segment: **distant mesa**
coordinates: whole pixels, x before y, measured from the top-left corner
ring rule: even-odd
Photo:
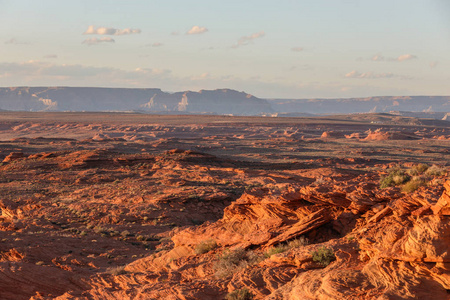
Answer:
[[[338,114],[361,113],[388,113],[401,116],[439,119],[450,118],[450,96],[385,96],[381,97],[349,98],[327,99],[320,98],[316,99],[270,99],[268,100],[275,112],[279,112],[279,116],[284,116],[280,113],[291,113],[298,112],[312,114]]]
[[[321,114],[387,113],[404,117],[425,118],[445,120],[450,120],[450,96],[392,96],[357,98],[327,99],[262,99],[246,93],[230,89],[202,90],[197,92],[191,91],[184,91],[172,93],[165,92],[158,88],[108,88],[86,87],[7,87],[0,89],[0,111],[79,111],[102,112],[134,112],[172,114],[213,114],[246,116],[257,115],[276,117],[310,117]]]
[[[249,115],[256,115],[274,112],[267,100],[258,98],[243,92],[227,89],[192,91],[168,93],[156,88],[143,89],[74,87],[13,87],[11,88],[0,88],[0,109],[15,111],[82,111],[101,112],[128,111],[152,113],[158,112],[163,113],[190,114],[208,113],[213,114]]]

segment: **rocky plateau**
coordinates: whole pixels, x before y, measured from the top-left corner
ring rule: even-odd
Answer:
[[[272,299],[450,299],[450,122],[380,114],[369,114],[306,118],[239,117],[196,115],[177,116],[112,113],[3,112],[0,119],[0,299]]]

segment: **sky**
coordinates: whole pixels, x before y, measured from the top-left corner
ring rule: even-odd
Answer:
[[[247,92],[261,98],[323,98],[422,95],[450,95],[450,0],[444,0],[245,0],[209,1],[162,0],[0,0],[0,86],[83,86],[145,88],[159,88],[168,92],[208,89],[229,88]]]

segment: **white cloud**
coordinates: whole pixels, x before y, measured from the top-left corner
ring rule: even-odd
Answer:
[[[372,56],[371,61],[380,61],[401,62],[409,60],[415,59],[418,57],[416,56],[411,54],[407,54],[401,55],[395,58],[394,57],[390,57],[386,58],[380,54],[375,54],[377,55]]]
[[[88,35],[87,34],[108,35],[115,35],[117,36],[122,35],[137,34],[141,33],[141,29],[133,29],[131,28],[119,29],[104,27],[100,27],[96,28],[92,25],[90,25],[86,31],[82,34]]]
[[[206,32],[209,30],[205,27],[195,26],[193,26],[190,30],[185,33],[189,35],[197,34],[201,34]]]
[[[92,45],[96,45],[102,43],[114,43],[115,41],[115,40],[109,37],[104,37],[100,38],[91,38],[87,39],[82,42],[83,44]]]
[[[242,46],[247,45],[257,38],[261,38],[265,36],[265,32],[263,31],[259,31],[261,32],[255,33],[249,36],[245,36],[240,38],[235,45],[232,46],[232,48],[237,48]]]
[[[303,47],[295,47],[290,49],[295,52],[300,52],[304,50]]]
[[[400,62],[409,60],[416,59],[417,57],[417,56],[410,54],[403,54],[405,55],[400,55],[396,60]]]
[[[369,72],[361,73],[355,70],[353,70],[345,75],[346,78],[353,78],[370,79],[389,78],[395,77],[396,76],[392,73],[379,73]]]

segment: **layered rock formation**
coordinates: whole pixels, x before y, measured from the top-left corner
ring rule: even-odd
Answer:
[[[183,114],[190,113],[230,114],[237,115],[267,115],[285,117],[298,117],[311,116],[311,114],[366,113],[392,113],[396,115],[447,120],[450,102],[450,96],[425,96],[379,97],[336,99],[273,99],[267,100],[255,97],[249,94],[229,89],[201,90],[197,92],[185,91],[172,93],[164,92],[156,88],[139,89],[121,88],[60,87],[11,87],[9,88],[0,88],[0,110],[23,111],[135,111]]]
[[[164,92],[159,89],[141,89],[105,88],[58,87],[19,87],[15,88],[0,88],[0,109],[16,111],[134,111],[157,112],[200,113],[245,115],[254,115],[272,112],[272,109],[266,100],[260,99],[245,93],[227,89],[193,92],[189,91],[185,92],[170,93]]]
[[[409,115],[405,112],[449,112],[450,96],[384,96],[382,97],[350,98],[332,99],[271,99],[269,101],[275,111],[280,112],[298,112],[320,114],[339,114],[372,112],[373,113],[384,113],[393,111],[397,114],[402,115]],[[443,119],[442,113],[435,116],[431,114],[423,114],[421,115],[410,115],[417,117],[425,117]]]

